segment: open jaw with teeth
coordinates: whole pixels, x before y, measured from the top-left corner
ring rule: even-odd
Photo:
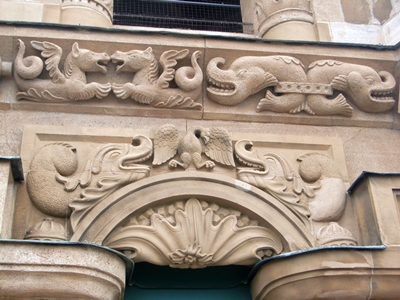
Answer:
[[[222,83],[209,78],[208,80],[209,86],[207,87],[207,91],[213,94],[227,95],[231,95],[235,93],[236,92],[236,88],[235,84],[231,83]]]
[[[381,91],[371,91],[370,93],[370,97],[373,101],[380,102],[393,102],[395,101],[393,97],[391,95],[393,92],[393,90],[389,90],[385,91],[379,90]]]

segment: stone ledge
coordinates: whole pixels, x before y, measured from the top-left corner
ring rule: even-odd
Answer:
[[[391,247],[384,250],[371,249],[365,248],[365,250],[357,249],[315,249],[311,252],[299,253],[293,256],[272,260],[261,266],[251,284],[252,297],[257,300],[280,299],[344,299],[348,300],[357,299],[397,299],[400,292],[400,287],[397,283],[400,278],[400,270],[397,261],[400,251],[400,247]]]
[[[74,299],[97,299],[112,300],[123,299],[125,284],[126,269],[124,261],[117,254],[102,247],[86,244],[59,243],[9,240],[1,240],[0,245],[0,289],[2,297],[16,299],[40,298],[53,299],[65,298]]]

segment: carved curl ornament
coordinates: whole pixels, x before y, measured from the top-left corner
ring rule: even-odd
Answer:
[[[182,134],[172,125],[163,125],[155,132],[153,140],[143,135],[136,135],[131,144],[104,144],[93,147],[85,159],[71,143],[50,143],[39,149],[32,159],[27,177],[27,191],[34,206],[48,218],[34,224],[25,237],[29,239],[42,239],[79,240],[97,243],[122,251],[138,262],[142,261],[179,268],[200,268],[212,265],[226,265],[230,264],[251,265],[264,258],[290,251],[325,245],[353,245],[357,244],[351,233],[338,224],[344,210],[346,201],[345,186],[339,170],[331,158],[320,153],[310,153],[302,155],[294,162],[283,155],[259,147],[253,151],[251,140],[240,140],[236,142],[233,151],[231,135],[223,128],[195,128]],[[220,173],[223,169],[230,170],[231,178]],[[178,166],[193,171],[171,171]],[[234,153],[240,167],[235,168]],[[154,151],[153,168],[149,161]],[[169,159],[168,168],[162,167]],[[204,156],[210,158],[203,163]]]
[[[103,99],[112,91],[118,99],[131,99],[139,103],[159,108],[171,108],[201,110],[202,106],[200,98],[203,80],[203,72],[198,61],[201,55],[200,51],[192,52],[189,66],[176,67],[178,63],[188,57],[189,49],[164,51],[158,61],[150,47],[143,51],[133,50],[126,52],[117,51],[110,56],[106,53],[99,53],[79,47],[78,43],[74,43],[71,50],[65,59],[63,68],[59,67],[63,51],[58,45],[50,42],[31,41],[32,48],[40,51],[40,56],[25,56],[26,45],[19,39],[17,53],[14,63],[14,78],[18,88],[17,99],[41,102],[55,103],[87,100],[95,98]],[[277,56],[244,56],[236,59],[227,67],[222,67],[226,60],[221,57],[211,58],[206,69],[208,84],[207,90],[208,98],[222,105],[233,106],[238,104],[262,90],[266,90],[265,97],[260,100],[256,108],[257,112],[268,111],[293,114],[303,112],[312,115],[338,115],[352,117],[353,108],[346,99],[352,99],[353,104],[362,111],[373,113],[380,113],[390,110],[396,101],[391,96],[396,84],[394,77],[386,71],[377,72],[370,67],[331,60],[323,60],[314,62],[306,69],[300,60],[293,57],[275,55]],[[110,83],[88,82],[87,73],[92,72],[108,75],[107,65],[111,62],[117,64],[114,79],[118,81],[118,75],[124,73],[133,74],[131,82],[115,82]],[[44,74],[44,67],[49,74]]]

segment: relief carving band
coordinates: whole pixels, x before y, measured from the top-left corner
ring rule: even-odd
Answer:
[[[200,127],[188,131],[182,138],[177,128],[173,125],[168,124],[160,127],[157,131],[154,140],[154,156],[153,165],[161,165],[173,157],[178,153],[182,162],[180,162],[174,159],[169,162],[169,167],[174,168],[181,167],[186,170],[193,163],[196,169],[204,168],[211,169],[215,167],[215,163],[210,160],[202,162],[201,154],[205,153],[207,157],[221,164],[233,167],[235,166],[233,155],[232,142],[229,133],[223,128],[215,128],[207,129]]]
[[[14,63],[14,77],[18,88],[17,99],[52,103],[82,100],[88,100],[95,97],[101,99],[107,96],[112,89],[116,97],[123,99],[131,98],[139,103],[161,108],[179,108],[201,110],[202,104],[194,102],[200,97],[203,78],[203,73],[198,63],[201,52],[196,50],[191,57],[191,66],[183,66],[175,69],[178,61],[187,57],[190,51],[186,49],[179,51],[173,50],[165,51],[160,58],[160,62],[157,61],[150,46],[145,51],[135,50],[127,52],[116,51],[110,58],[106,53],[97,53],[90,50],[79,48],[78,43],[74,43],[71,51],[65,59],[63,70],[58,69],[62,54],[62,49],[58,45],[48,42],[31,41],[32,47],[41,51],[41,56],[31,56],[25,57],[25,44],[19,39],[18,44],[18,51]],[[124,83],[107,83],[87,82],[86,72],[96,72],[107,74],[106,64],[111,60],[117,64],[116,71],[117,75],[123,72],[134,73],[132,82]],[[50,79],[40,78],[45,64]],[[44,64],[41,58],[45,59]]]
[[[65,143],[53,143],[42,147],[32,160],[27,178],[27,185],[28,193],[34,205],[41,211],[51,216],[63,218],[70,217],[72,230],[74,230],[86,213],[96,205],[98,201],[122,186],[134,181],[147,177],[150,171],[149,167],[138,163],[145,161],[152,155],[152,141],[145,136],[136,136],[133,140],[133,144],[107,144],[99,146],[90,153],[83,169],[73,176],[78,167],[76,149]]]
[[[41,51],[41,55],[45,60],[46,69],[49,73],[50,79],[42,79],[38,77],[42,73],[43,67],[43,62],[40,57],[34,56],[24,57],[25,51],[25,43],[18,39],[18,51],[14,63],[14,77],[18,88],[17,99],[22,99],[40,102],[64,102],[82,100],[87,100],[96,97],[100,99],[108,95],[111,89],[111,83],[102,84],[94,82],[87,83],[86,72],[99,72],[104,74],[108,73],[105,65],[110,61],[110,57],[105,53],[97,53],[90,50],[79,48],[78,43],[74,43],[71,51],[65,60],[63,72],[59,69],[59,65],[62,54],[62,49],[53,43],[32,41],[31,44],[34,48]]]
[[[245,56],[237,59],[230,64],[229,68],[222,68],[225,61],[222,57],[213,58],[209,63],[206,71],[209,85],[207,89],[208,97],[219,104],[233,106],[242,102],[252,95],[269,87],[274,87],[274,91],[268,89],[264,98],[259,101],[257,111],[271,111],[279,113],[298,113],[303,111],[311,115],[342,115],[351,118],[353,109],[347,102],[345,95],[352,99],[356,107],[363,111],[373,113],[380,113],[390,110],[396,101],[391,97],[396,83],[394,77],[387,71],[377,72],[370,67],[359,65],[327,60],[314,62],[309,66],[307,74],[302,63],[296,58],[284,56],[267,56],[261,57]]]
[[[185,132],[179,132],[175,125],[167,124],[150,133],[154,141],[144,135],[135,135],[131,143],[114,143],[98,144],[97,135],[90,135],[86,141],[82,134],[75,143],[72,139],[67,143],[60,139],[52,139],[54,132],[47,136],[43,134],[41,146],[33,156],[27,176],[26,187],[33,208],[26,217],[24,239],[39,240],[61,240],[92,243],[112,248],[122,252],[138,262],[145,262],[177,268],[198,268],[236,264],[241,265],[253,265],[263,259],[284,253],[316,247],[358,245],[350,229],[342,220],[346,207],[346,184],[343,180],[341,171],[332,157],[340,154],[325,143],[313,144],[284,142],[280,139],[251,141],[246,139],[240,139],[233,144],[230,132],[221,127],[205,128],[198,126]],[[118,139],[132,136],[132,130],[119,134]],[[240,166],[236,167],[234,156]],[[149,161],[154,152],[153,161]]]
[[[179,51],[173,50],[165,51],[160,58],[160,64],[162,68],[162,72],[159,76],[159,70],[158,63],[150,47],[144,51],[134,50],[127,52],[122,52],[118,51],[111,56],[112,61],[119,64],[116,70],[117,74],[121,72],[126,72],[135,73],[132,83],[119,84],[115,83],[111,86],[115,95],[119,98],[125,99],[130,98],[140,103],[147,104],[156,107],[202,109],[202,104],[194,102],[200,96],[203,77],[203,73],[197,61],[201,54],[199,50],[192,54],[191,61],[192,66],[181,67],[176,70],[177,61],[186,57],[190,51],[186,49]],[[169,87],[173,80],[178,88]]]

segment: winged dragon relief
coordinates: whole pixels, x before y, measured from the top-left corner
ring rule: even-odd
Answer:
[[[202,104],[194,102],[200,96],[203,77],[203,73],[197,61],[201,55],[201,51],[195,51],[191,57],[191,62],[192,66],[184,66],[174,70],[179,60],[184,59],[190,51],[186,49],[179,51],[173,50],[165,51],[160,58],[160,64],[162,68],[162,72],[159,76],[159,64],[154,55],[151,46],[144,51],[134,50],[127,52],[116,51],[111,57],[112,61],[119,64],[116,70],[117,74],[124,72],[135,73],[132,82],[123,84],[115,83],[112,86],[113,92],[118,98],[125,99],[130,98],[138,102],[156,107],[194,109],[198,110],[202,108]],[[171,87],[173,81],[177,87]]]
[[[63,71],[59,70],[59,65],[62,55],[62,49],[54,43],[46,42],[31,41],[32,47],[41,51],[41,56],[46,59],[44,63],[41,58],[34,56],[24,57],[26,47],[23,41],[18,40],[18,51],[14,63],[14,77],[18,88],[17,99],[22,99],[39,102],[63,102],[83,100],[87,100],[96,97],[100,99],[108,95],[111,89],[111,83],[102,84],[94,82],[87,83],[86,72],[99,72],[104,74],[108,73],[105,65],[110,61],[110,57],[105,53],[97,53],[90,50],[79,48],[78,43],[74,43],[71,51],[65,59]],[[49,73],[50,79],[42,79],[38,77],[43,71],[44,64]]]
[[[33,157],[27,177],[27,188],[30,198],[35,206],[41,211],[52,217],[66,218],[70,217],[71,228],[74,231],[85,216],[99,201],[119,188],[127,184],[149,176],[150,170],[149,166],[140,163],[150,158],[152,154],[152,143],[150,139],[142,135],[134,136],[132,144],[107,144],[101,145],[92,150],[88,156],[83,168],[78,168],[77,149],[66,143],[54,143],[43,146]]]
[[[178,153],[181,161],[173,159],[169,161],[169,168],[175,168],[180,167],[186,170],[192,163],[197,170],[204,167],[207,169],[213,169],[215,165],[214,161],[224,165],[233,167],[235,166],[232,143],[229,132],[223,128],[217,127],[209,129],[198,127],[188,131],[185,135],[181,136],[178,130],[174,125],[167,124],[160,127],[157,131],[154,138],[154,154],[153,165],[160,165],[172,158]],[[211,160],[202,161],[202,153],[205,153]]]

